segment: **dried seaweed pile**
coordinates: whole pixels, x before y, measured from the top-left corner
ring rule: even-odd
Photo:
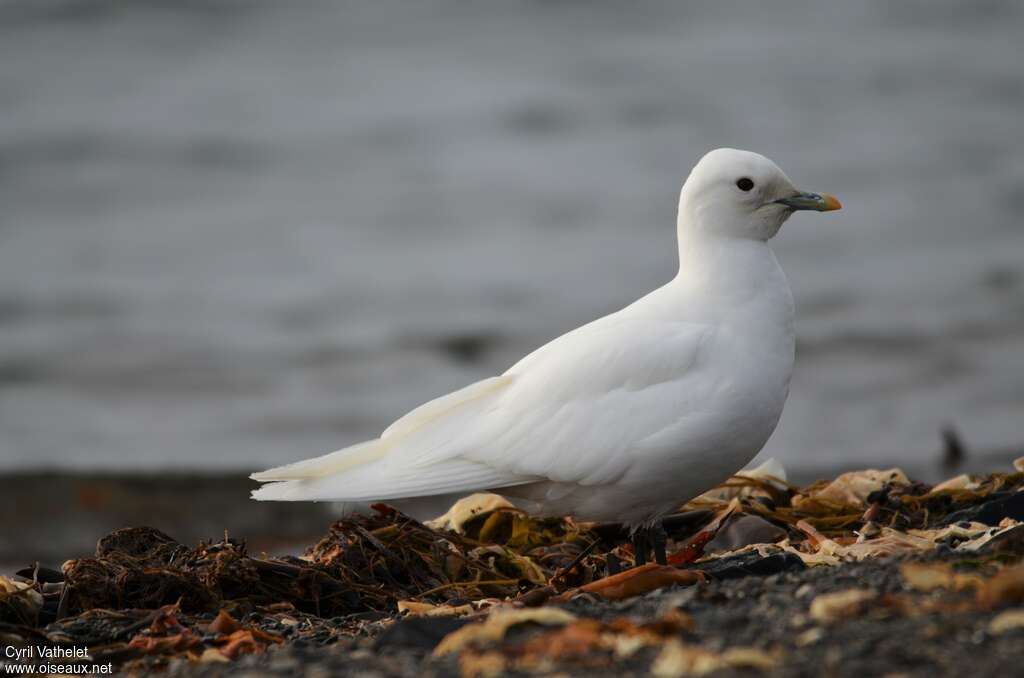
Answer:
[[[191,548],[152,528],[123,528],[99,540],[94,557],[67,561],[60,571],[36,566],[0,580],[0,639],[6,644],[87,645],[94,660],[153,667],[178,657],[200,662],[225,662],[299,639],[324,644],[355,636],[377,634],[402,616],[486,616],[488,609],[558,610],[548,605],[582,596],[624,600],[661,587],[795,571],[885,556],[929,557],[936,553],[961,553],[978,563],[977,577],[999,577],[1001,565],[1018,561],[1024,552],[1024,472],[959,477],[933,487],[910,481],[900,470],[853,472],[800,489],[763,473],[740,476],[694,501],[668,519],[670,566],[648,565],[615,573],[634,562],[620,525],[578,524],[570,520],[531,518],[486,496],[464,500],[459,519],[429,528],[382,504],[369,516],[353,516],[334,523],[324,537],[301,557],[272,558],[248,554],[244,542],[227,537]],[[653,646],[681,635],[688,622],[676,616],[650,627],[608,628],[562,616],[546,642],[612,652],[611,639],[626,635],[629,646]],[[1010,578],[1002,595],[976,578],[969,587],[958,572],[933,570],[906,575],[933,579],[950,589],[987,591],[984,606],[997,607],[1000,595],[1024,597],[1024,577]],[[771,663],[765,655],[725,655],[675,647],[676,659],[740,665]],[[869,599],[838,601],[854,608]]]
[[[690,503],[688,507],[711,506],[730,514],[713,536],[719,543],[738,549],[756,549],[762,556],[771,553],[791,553],[808,565],[834,565],[844,561],[953,548],[963,551],[998,550],[1000,544],[1024,539],[1018,522],[1024,519],[1024,472],[976,477],[958,476],[933,487],[909,480],[900,469],[853,471],[830,481],[820,481],[802,490],[771,478],[736,476],[721,488]],[[721,509],[722,503],[732,498],[727,508]],[[774,534],[775,538],[759,539]]]

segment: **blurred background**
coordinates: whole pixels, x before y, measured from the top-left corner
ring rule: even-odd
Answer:
[[[698,157],[718,145],[754,149],[776,160],[798,185],[839,195],[846,209],[819,219],[796,215],[773,243],[797,298],[799,347],[796,372],[783,421],[761,457],[776,456],[798,479],[864,465],[897,465],[934,480],[943,427],[955,427],[972,460],[1010,459],[1022,453],[1024,396],[1024,70],[1021,65],[1024,4],[1007,2],[857,2],[821,9],[818,2],[646,2],[265,2],[234,0],[0,0],[0,467],[8,487],[0,556],[91,512],[108,521],[146,522],[161,491],[167,504],[155,522],[212,514],[211,526],[232,521],[197,507],[200,486],[254,520],[304,523],[311,508],[256,508],[246,498],[246,472],[330,451],[376,435],[397,416],[428,399],[504,369],[533,348],[658,286],[676,273],[675,211],[679,186]]]

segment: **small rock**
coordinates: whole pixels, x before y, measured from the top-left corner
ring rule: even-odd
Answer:
[[[737,555],[684,566],[687,569],[698,569],[719,580],[735,579],[750,576],[766,576],[783,572],[798,571],[806,568],[803,562],[797,555],[787,552],[776,553],[768,556],[762,556],[754,550]]]
[[[427,651],[432,651],[445,636],[461,628],[468,623],[467,619],[456,617],[411,617],[404,619],[398,620],[384,631],[378,638],[375,645],[377,650],[396,647],[411,648]]]
[[[947,525],[963,521],[979,522],[992,526],[997,526],[1003,519],[1008,518],[1018,521],[1024,521],[1024,492],[1011,492],[1007,493],[993,493],[992,498],[981,504],[957,511],[948,515],[942,523]]]
[[[788,535],[785,530],[756,515],[740,514],[730,518],[725,525],[705,547],[705,552],[732,551],[753,544],[778,542]]]

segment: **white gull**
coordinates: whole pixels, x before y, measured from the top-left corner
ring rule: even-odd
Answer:
[[[252,493],[257,500],[330,500],[354,506],[381,500],[419,516],[435,513],[465,494],[483,490],[498,492],[538,515],[571,515],[582,520],[615,521],[646,530],[687,500],[721,483],[758,454],[778,423],[787,396],[794,359],[793,300],[789,285],[768,243],[795,210],[829,211],[841,207],[833,196],[801,192],[773,162],[758,153],[717,148],[699,161],[682,187],[677,224],[680,268],[676,278],[626,307],[569,332],[529,354],[505,372],[426,403],[397,420],[378,437],[326,455],[253,474],[252,479],[268,483]]]

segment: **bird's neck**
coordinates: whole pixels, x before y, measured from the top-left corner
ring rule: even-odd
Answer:
[[[771,249],[766,242],[755,239],[722,236],[703,233],[681,234],[679,244],[680,270],[672,284],[679,292],[702,302],[698,305],[713,315],[720,309],[741,309],[748,305],[777,304],[781,310],[792,309],[792,300],[787,281]]]

